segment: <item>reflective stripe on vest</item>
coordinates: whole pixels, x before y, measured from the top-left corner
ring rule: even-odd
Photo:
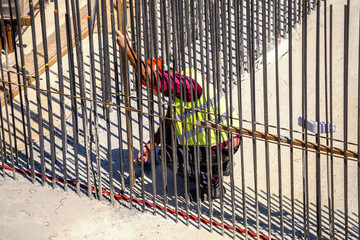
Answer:
[[[187,138],[192,138],[196,133],[196,128],[193,129],[187,132]],[[185,138],[186,137],[185,134],[183,134],[178,136],[177,135],[177,139],[181,144]],[[218,123],[222,123],[226,121],[227,118],[225,117],[219,117],[221,118],[217,118],[219,119]],[[201,127],[197,127],[198,131],[198,135],[199,134],[205,131],[205,128]],[[210,121],[215,123],[217,122],[215,121]]]
[[[209,96],[207,96],[207,92],[202,85],[203,79],[201,75],[192,70],[192,74],[190,76],[190,69],[185,69],[185,75],[194,78],[195,74],[197,82],[203,90],[201,97],[195,101],[191,102],[182,101],[176,97],[173,105],[176,119],[176,136],[179,144],[182,145],[187,138],[187,145],[195,145],[198,141],[200,146],[205,146],[208,140],[210,140],[209,144],[212,146],[230,139],[226,132],[220,131],[220,138],[217,143],[217,138],[218,132],[214,129],[209,129],[205,132],[205,128],[193,125],[198,121],[204,120],[219,123],[226,124],[225,120],[230,119],[225,117],[226,113],[226,98],[222,92],[219,93],[220,98],[217,102],[214,93],[214,89],[211,83],[209,86]],[[238,126],[238,115],[233,110],[232,114],[233,118],[232,125]],[[215,108],[217,113],[218,113],[220,107],[220,118],[219,114],[215,114]],[[186,130],[184,129],[186,124]],[[228,114],[230,114],[229,110]]]
[[[183,113],[181,116],[181,113],[175,116],[177,120],[180,120],[188,118],[189,116],[194,114],[193,111],[189,111],[187,108]],[[207,106],[207,102],[204,103],[199,106],[198,105],[196,109],[202,111],[203,109],[204,111]],[[210,98],[210,102],[209,106],[211,107],[215,105],[215,98],[214,96],[211,100]],[[223,96],[223,92],[221,92],[220,95],[220,100]],[[200,97],[203,98],[203,96]],[[184,117],[181,117],[182,116]]]

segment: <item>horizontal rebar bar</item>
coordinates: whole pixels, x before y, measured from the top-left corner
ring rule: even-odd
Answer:
[[[242,128],[242,132],[238,127],[230,126],[228,129],[227,126],[223,124],[215,124],[212,122],[206,122],[202,121],[197,123],[198,126],[212,128],[224,131],[228,131],[231,133],[237,133],[243,135],[253,136],[253,133],[255,138],[260,138],[265,139],[265,135],[269,141],[278,141],[287,144],[291,145],[291,139],[287,137],[283,136],[279,137],[275,135],[271,134],[266,134],[262,132],[256,131],[254,133],[250,130]],[[329,153],[332,151],[333,154],[343,157],[345,156],[357,159],[358,153],[353,151],[347,150],[346,151],[342,149],[334,147],[332,148],[329,146],[324,145],[320,145],[320,152]],[[293,146],[307,147],[309,149],[317,150],[318,144],[307,141],[307,142],[293,138]]]

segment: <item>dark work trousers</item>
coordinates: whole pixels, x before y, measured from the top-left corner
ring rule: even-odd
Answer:
[[[176,156],[177,174],[183,177],[184,175],[185,159],[185,155],[188,154],[188,162],[189,164],[187,173],[190,181],[195,182],[195,176],[196,172],[195,170],[196,150],[196,146],[190,146],[186,147],[178,144],[175,139],[176,149]],[[200,162],[200,173],[199,178],[200,186],[203,190],[207,188],[207,180],[208,176],[207,167],[207,160],[210,156],[207,156],[206,151],[206,147],[202,146],[199,146],[198,159],[199,164]],[[171,133],[167,135],[166,140],[165,153],[166,157],[167,167],[171,170],[173,170],[173,149],[171,137]],[[219,174],[218,170],[217,159],[217,150],[210,148],[211,160],[212,176],[215,176]],[[226,170],[229,163],[229,153],[228,149],[223,149],[219,151],[222,156],[222,163],[223,171]],[[160,149],[159,156],[161,160],[164,155]],[[234,154],[238,149],[238,147],[234,149]]]

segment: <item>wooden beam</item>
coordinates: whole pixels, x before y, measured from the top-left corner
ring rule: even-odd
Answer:
[[[57,56],[55,52],[49,59],[49,68],[51,68],[56,62],[57,64]],[[17,96],[19,94],[19,90],[21,90],[24,88],[22,87],[14,87],[12,92],[13,96],[13,98]],[[88,29],[88,28],[87,26],[84,30],[82,30],[81,36],[81,40],[85,39],[89,34]],[[40,76],[45,73],[45,63],[39,67],[39,76]],[[61,57],[65,56],[68,52],[67,45],[66,45],[62,48],[61,53]],[[28,86],[29,85],[35,81],[35,78],[29,78],[27,82],[28,82]],[[3,97],[1,101],[1,106],[3,107],[5,104],[5,100]],[[29,75],[34,76],[35,76],[35,72],[33,72]],[[73,44],[75,44],[75,40],[73,37]],[[10,101],[10,98],[8,98],[7,101]]]
[[[21,22],[21,26],[31,26],[31,20],[30,16],[26,16],[20,19],[22,20],[19,22]]]
[[[6,36],[7,49],[8,53],[10,53],[14,52],[14,47],[13,32],[12,34],[13,28],[12,30],[10,22],[5,22]]]

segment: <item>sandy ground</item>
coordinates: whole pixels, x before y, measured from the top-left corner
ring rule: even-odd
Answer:
[[[192,224],[186,226],[181,218],[178,225],[170,214],[166,220],[163,216],[155,215],[148,211],[143,212],[138,209],[129,210],[121,204],[111,204],[107,202],[100,202],[96,200],[91,200],[85,196],[78,196],[72,191],[65,192],[60,189],[53,189],[48,186],[43,187],[39,184],[32,184],[27,180],[21,177],[17,182],[9,179],[5,180],[1,178],[0,183],[0,240],[15,239],[23,240],[31,239],[131,239],[220,239],[218,234],[210,233],[208,229],[197,230],[196,226]]]
[[[215,228],[215,234],[209,234],[208,227],[199,231],[192,224],[188,228],[181,217],[180,224],[176,224],[172,216],[166,221],[161,213],[154,217],[149,209],[142,215],[139,205],[129,212],[127,203],[117,202],[113,205],[108,205],[107,198],[103,203],[86,198],[85,193],[76,196],[74,187],[64,192],[60,183],[54,191],[47,186],[42,189],[37,182],[34,186],[24,179],[14,182],[7,177],[6,181],[1,181],[0,190],[6,194],[0,194],[0,204],[11,211],[1,209],[2,219],[0,223],[0,229],[5,231],[4,239],[17,239],[13,234],[23,234],[6,229],[23,229],[28,226],[36,226],[48,222],[49,226],[40,227],[39,233],[30,230],[25,236],[36,237],[57,235],[59,239],[92,237],[97,240],[103,231],[111,239],[118,239],[120,235],[128,234],[129,238],[136,239],[155,237],[159,239],[175,238],[220,238],[221,228]],[[243,214],[246,209],[249,229],[268,235],[267,196],[271,196],[271,217],[273,237],[279,237],[279,225],[280,207],[283,207],[285,235],[286,240],[291,238],[291,219],[290,152],[288,147],[282,147],[279,160],[277,145],[271,144],[269,149],[270,181],[266,181],[265,147],[263,142],[257,142],[257,158],[253,160],[253,146],[251,139],[244,139],[244,159],[240,158],[240,153],[235,154],[234,178],[235,182],[234,195],[227,194],[224,200],[224,221],[231,225],[233,213],[238,227],[243,228]],[[296,238],[303,239],[303,192],[309,192],[310,236],[313,240],[316,236],[316,191],[315,154],[309,152],[309,184],[307,188],[303,185],[303,159],[301,150],[294,150],[294,220]],[[334,67],[333,72],[334,104],[333,108],[334,122],[337,128],[334,138],[343,139],[343,5],[346,1],[334,1]],[[360,2],[351,2],[350,44],[351,49],[350,53],[349,94],[349,141],[356,143],[357,131],[352,131],[357,125],[357,85],[358,13]],[[113,160],[115,193],[121,192],[121,164],[124,164],[126,187],[129,183],[127,162],[128,148],[126,136],[125,119],[122,114],[122,136],[118,137],[117,111],[113,108],[111,114],[111,140]],[[301,114],[301,26],[294,30],[293,42],[293,79],[294,83],[293,98],[294,129],[301,132],[301,127],[297,126],[297,119]],[[334,190],[335,218],[337,239],[343,239],[344,227],[344,162],[337,157],[334,161]],[[349,239],[356,239],[359,232],[357,209],[358,205],[357,162],[350,161],[348,165],[348,205]],[[308,19],[308,109],[309,119],[315,120],[315,13]],[[74,180],[74,154],[72,132],[73,120],[70,116],[66,123],[68,147],[66,157],[61,154],[61,128],[55,129],[56,155],[57,160],[56,175],[62,178],[63,156],[67,161],[69,178]],[[288,53],[279,60],[280,92],[280,127],[289,128]],[[155,163],[156,179],[152,180],[150,163],[145,165],[145,198],[152,201],[153,183],[156,182],[157,203],[163,204],[163,180],[161,163],[157,157]],[[321,156],[321,191],[322,221],[324,238],[328,238],[328,164],[326,156]],[[98,103],[99,115],[99,125],[101,172],[104,177],[109,167],[106,137],[107,131],[101,107]],[[268,70],[269,123],[276,126],[276,114],[275,63],[269,63]],[[256,115],[258,122],[264,122],[262,72],[261,68],[256,73]],[[243,110],[244,119],[251,120],[250,84],[248,78],[242,82]],[[86,182],[83,136],[81,131],[79,143],[80,181]],[[174,178],[171,171],[167,171],[168,196],[167,200],[170,208],[174,209]],[[137,115],[133,113],[134,151],[136,155],[142,143],[138,136],[139,131]],[[137,164],[135,168],[136,184],[133,196],[140,197],[141,168]],[[50,175],[50,150],[49,137],[45,136],[46,173]],[[179,208],[184,211],[185,204],[182,195],[184,190],[182,178],[178,178]],[[56,91],[58,83],[57,65],[51,67],[51,77]],[[149,136],[148,119],[145,115],[142,142],[147,142]],[[221,204],[217,200],[213,205],[214,218],[220,220]],[[324,99],[324,88],[321,92],[321,121],[325,121]],[[202,203],[201,208],[204,217],[208,218],[210,209],[208,203]],[[85,52],[86,78],[89,82],[89,54]],[[40,147],[38,142],[34,147],[35,158],[39,159]],[[103,188],[109,189],[109,181],[105,177],[101,180]],[[64,72],[68,86],[68,67],[64,61]],[[196,204],[190,204],[191,213],[197,215]],[[230,179],[225,177],[225,186],[230,193]],[[324,86],[324,66],[321,65],[320,75]],[[101,85],[99,72],[96,72],[98,91]],[[27,168],[21,153],[20,168]],[[282,202],[279,204],[279,186],[282,186]],[[59,126],[60,117],[57,111],[54,116]],[[85,51],[87,50],[88,38],[83,41]],[[288,131],[282,129],[281,134],[288,137]],[[118,146],[122,141],[124,148],[121,153]],[[9,220],[17,218],[18,227]],[[31,107],[36,110],[36,100],[32,101]],[[244,189],[241,171],[244,165]],[[257,217],[255,200],[259,200]],[[237,95],[232,100],[236,109]],[[40,164],[36,161],[36,170],[40,171]],[[230,207],[233,200],[235,204],[235,211]],[[54,101],[58,106],[58,98],[54,95]],[[246,207],[242,204],[244,192]],[[98,68],[100,63],[98,55],[96,57]],[[37,111],[33,109],[35,122]],[[263,127],[259,125],[258,130],[263,132]],[[80,130],[83,123],[79,117]],[[342,144],[337,143],[334,145],[343,148]],[[230,237],[231,233],[226,231],[226,237]],[[250,123],[243,126],[251,129]],[[276,130],[271,128],[271,133],[276,134]],[[300,133],[294,136],[301,139]],[[278,184],[281,172],[281,185]],[[37,131],[37,124],[32,127]],[[266,192],[270,185],[270,193]],[[143,110],[147,111],[146,103]],[[311,136],[310,141],[316,141]],[[321,49],[321,56],[325,55]],[[254,172],[256,166],[257,176]],[[354,145],[349,146],[354,150]],[[45,199],[42,194],[47,194]],[[119,219],[123,219],[120,225]]]

